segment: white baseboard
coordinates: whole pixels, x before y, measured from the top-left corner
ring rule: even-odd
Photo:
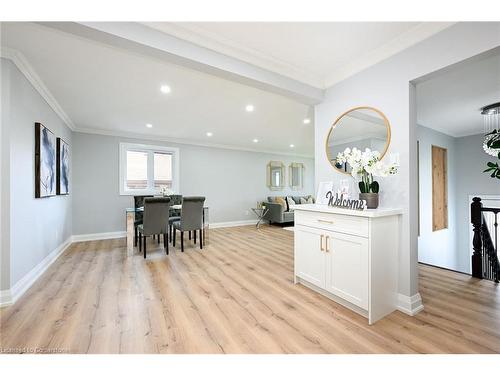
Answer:
[[[424,305],[423,305],[421,297],[419,293],[417,293],[410,297],[402,294],[398,294],[398,300],[397,309],[402,312],[408,315],[413,316],[417,314],[424,309]]]
[[[10,291],[11,290],[1,290],[0,293],[0,307],[2,307],[10,305],[14,302],[12,302],[12,297]]]
[[[121,238],[126,237],[127,233],[126,231],[119,231],[115,232],[110,232],[96,233],[90,234],[74,235],[71,237],[71,241],[74,242],[79,242],[90,241],[99,240],[110,239]]]
[[[209,224],[210,228],[219,228],[232,227],[243,226],[252,225],[256,225],[258,220],[245,220],[241,221],[235,221],[227,222],[211,223]]]
[[[5,290],[0,292],[0,307],[6,306],[15,303],[34,283],[59,257],[72,243],[70,236],[69,238],[50,253],[37,265],[14,285],[10,290]]]

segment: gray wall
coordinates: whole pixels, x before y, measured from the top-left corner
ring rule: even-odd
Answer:
[[[470,206],[469,196],[480,195],[500,195],[500,180],[491,178],[488,174],[482,173],[488,161],[494,162],[498,160],[486,154],[482,148],[483,134],[455,138],[419,125],[417,133],[420,144],[420,235],[418,239],[418,261],[466,273],[471,273],[471,227],[469,214]],[[448,229],[432,232],[432,183],[431,144],[446,148],[448,152],[448,215],[449,225]]]
[[[459,23],[341,82],[326,90],[324,101],[315,107],[315,173],[316,183],[333,180],[338,183],[345,175],[335,172],[327,159],[324,147],[326,137],[334,120],[346,110],[362,105],[373,106],[384,112],[391,124],[392,138],[388,153],[399,153],[401,166],[399,174],[381,181],[381,204],[385,206],[396,206],[404,209],[401,221],[401,242],[399,256],[399,292],[406,296],[412,296],[418,292],[417,245],[417,208],[416,135],[416,106],[414,80],[483,52],[499,46],[500,42],[500,23],[485,23]]]
[[[1,116],[0,139],[0,209],[0,291],[10,289],[10,258],[9,254],[10,232],[10,228],[9,224],[10,220],[10,162],[9,127],[7,126],[9,117],[10,97],[10,65],[3,63],[7,60],[0,59],[0,79]]]
[[[11,61],[2,59],[2,77],[10,77],[2,82],[2,94],[8,92],[10,105],[3,108],[8,108],[8,117],[2,123],[2,128],[7,127],[10,137],[10,226],[10,288],[43,260],[50,253],[56,249],[72,235],[72,229],[71,196],[58,196],[40,199],[34,199],[34,122],[40,122],[47,126],[57,137],[61,137],[72,147],[72,133],[23,75]],[[8,176],[2,175],[2,180]]]
[[[420,235],[418,239],[418,261],[464,272],[469,272],[463,268],[457,247],[457,198],[457,139],[442,133],[423,126],[418,126],[417,133],[420,148],[419,159],[420,226]],[[447,149],[447,174],[448,196],[448,228],[436,231],[432,230],[432,153],[431,149],[433,145]]]
[[[256,219],[250,209],[269,195],[300,194],[314,194],[314,159],[233,150],[122,138],[110,136],[74,133],[73,138],[73,233],[77,235],[121,231],[125,230],[125,208],[133,206],[133,197],[119,195],[119,142],[126,142],[170,146],[180,148],[180,192],[184,195],[201,195],[207,198],[206,204],[210,207],[210,223],[216,223]],[[305,164],[305,186],[301,192],[291,192],[288,188],[280,192],[271,192],[266,186],[266,165],[271,160],[283,161],[288,166],[292,162],[301,162]],[[286,172],[288,185],[288,167]]]
[[[471,231],[471,226],[469,220],[469,195],[500,195],[500,180],[491,178],[488,174],[482,172],[486,167],[487,161],[498,162],[499,160],[486,154],[482,149],[483,135],[474,135],[465,137],[457,138],[457,166],[456,209],[458,222],[457,227],[458,236],[457,239],[459,259],[459,266],[465,272],[471,272],[471,244],[469,236]]]

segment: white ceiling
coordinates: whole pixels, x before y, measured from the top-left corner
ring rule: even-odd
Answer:
[[[455,67],[450,68],[417,85],[417,120],[418,124],[431,128],[452,136],[459,137],[483,132],[483,116],[479,114],[481,107],[500,101],[500,51],[495,54],[462,63]]]
[[[155,29],[213,50],[320,88],[326,88],[339,81],[382,60],[387,58],[451,25],[451,23],[413,22],[261,22],[185,22],[181,23],[158,22],[145,24]]]
[[[312,108],[286,97],[169,63],[92,41],[37,24],[25,23],[2,23],[2,45],[19,51],[23,54],[78,129],[91,132],[135,134],[140,136],[175,140],[190,143],[221,145],[238,148],[314,156],[314,123]],[[172,92],[166,96],[159,91],[162,84],[170,85]],[[254,105],[255,111],[251,113],[244,111],[247,104]],[[311,118],[311,123],[307,125],[302,122],[307,117]],[[152,129],[145,128],[146,123],[154,124]],[[213,136],[208,138],[205,132],[212,132]],[[254,143],[256,137],[260,142]]]
[[[308,156],[314,156],[314,127],[313,108],[294,99],[239,82],[173,63],[136,49],[129,49],[120,44],[105,44],[104,40],[92,39],[59,29],[31,23],[2,23],[2,47],[8,47],[21,52],[75,126],[80,131],[168,140],[178,142]],[[449,25],[444,23],[181,23],[148,23],[147,31],[151,27],[200,45],[306,83],[315,82],[317,87],[324,87],[329,82],[341,79],[425,38]],[[158,90],[163,83],[172,87],[172,92],[166,96]],[[251,113],[245,111],[246,104],[253,104],[255,111]],[[302,123],[305,118],[311,118],[310,124]],[[146,128],[146,123],[154,124],[152,129]],[[424,116],[428,127],[433,123]],[[206,137],[207,132],[213,133],[213,137]],[[423,110],[427,107],[420,101]]]

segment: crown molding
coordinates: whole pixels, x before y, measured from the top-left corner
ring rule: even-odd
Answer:
[[[251,64],[307,84],[319,89],[323,89],[324,85],[323,77],[317,74],[280,59],[274,57],[243,45],[223,36],[216,34],[194,25],[188,25],[171,22],[144,22],[143,25],[197,45]]]
[[[282,152],[265,149],[257,149],[234,146],[223,144],[216,144],[204,142],[192,141],[180,138],[173,138],[157,136],[151,136],[139,133],[90,128],[77,127],[63,109],[21,52],[12,48],[4,47],[0,47],[0,57],[11,60],[42,97],[61,119],[72,131],[76,132],[100,135],[112,136],[175,143],[185,145],[189,145],[231,150],[242,151],[299,157],[306,158],[315,158],[311,155]]]
[[[406,49],[455,24],[457,22],[423,22],[395,38],[390,41],[345,65],[337,68],[335,72],[325,78],[325,89],[330,87],[341,81],[350,77],[388,58]]]
[[[181,138],[175,138],[141,134],[132,132],[109,130],[93,128],[83,128],[79,127],[75,131],[80,133],[100,135],[145,140],[164,142],[173,143],[181,145],[187,145],[212,148],[251,152],[298,157],[310,159],[314,159],[314,155],[301,154],[286,152],[280,152],[275,150],[263,149],[256,149],[252,148],[235,146],[224,144],[211,143],[198,141],[192,141]]]
[[[321,89],[326,89],[343,80],[402,51],[407,48],[453,25],[456,22],[423,22],[402,34],[362,56],[346,64],[335,67],[332,67],[333,73],[323,77],[287,62],[273,57],[243,45],[221,35],[213,33],[193,24],[187,25],[183,23],[165,22],[144,22],[143,25],[200,46],[252,64],[264,69],[277,73]]]
[[[70,118],[62,108],[39,76],[29,63],[25,57],[20,51],[6,47],[0,47],[0,57],[11,60],[36,90],[44,99],[47,103],[61,119],[71,130],[75,131],[76,127]]]

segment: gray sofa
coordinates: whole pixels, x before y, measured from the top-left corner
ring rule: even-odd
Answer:
[[[272,197],[267,197],[267,201],[262,203],[268,208],[268,211],[264,217],[264,220],[268,220],[270,224],[285,224],[294,222],[294,214],[293,210],[288,212],[285,207],[280,204],[275,202],[276,196]],[[310,197],[310,195],[304,196],[291,196],[297,206],[300,204],[300,198],[304,198],[306,199]],[[313,200],[314,203],[314,197]]]

